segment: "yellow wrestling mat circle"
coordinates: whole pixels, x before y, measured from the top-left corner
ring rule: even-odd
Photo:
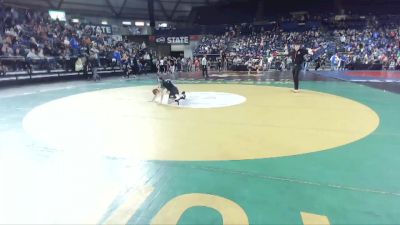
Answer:
[[[291,93],[289,89],[269,86],[192,84],[190,85],[179,85],[179,89],[192,93],[229,93],[242,97],[246,100],[228,107],[212,108],[193,108],[171,107],[150,102],[153,96],[151,92],[153,86],[143,86],[102,90],[75,95],[52,101],[35,108],[24,118],[24,127],[30,134],[54,148],[81,154],[121,157],[138,160],[238,160],[264,158],[296,155],[324,150],[347,144],[363,138],[375,130],[379,124],[379,116],[367,106],[346,98],[313,91],[303,91],[298,94]]]

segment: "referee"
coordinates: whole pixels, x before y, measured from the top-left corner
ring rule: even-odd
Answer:
[[[202,69],[202,74],[205,79],[208,79],[209,78],[208,73],[208,64],[207,59],[205,54],[201,61]]]
[[[300,92],[299,91],[299,74],[301,70],[305,60],[304,61],[304,56],[308,54],[308,50],[304,48],[301,48],[299,43],[295,43],[294,46],[294,48],[291,53],[292,60],[294,64],[292,71],[294,84],[294,88],[292,91],[296,93]]]

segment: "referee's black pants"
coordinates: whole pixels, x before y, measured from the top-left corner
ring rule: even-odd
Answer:
[[[207,72],[208,69],[206,65],[202,65],[202,74],[204,78],[208,78],[208,70]]]
[[[292,70],[294,85],[294,89],[297,90],[299,89],[299,74],[301,70],[302,66],[301,68],[301,65],[294,64],[293,70]]]

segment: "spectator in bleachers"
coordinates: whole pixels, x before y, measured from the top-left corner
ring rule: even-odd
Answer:
[[[339,62],[339,58],[337,54],[333,54],[335,55],[332,55],[330,59],[331,65],[331,69],[332,71],[336,71],[338,67]]]
[[[78,58],[89,57],[90,53],[90,45],[95,42],[98,52],[96,57],[111,61],[102,62],[102,66],[111,65],[112,57],[107,57],[112,54],[115,47],[119,46],[118,50],[121,55],[125,52],[134,53],[138,58],[147,53],[147,46],[136,43],[122,43],[114,40],[110,37],[98,31],[93,31],[90,26],[79,24],[70,24],[67,22],[56,21],[51,20],[47,12],[42,12],[27,10],[1,7],[0,14],[4,15],[0,19],[0,56],[13,57],[27,57],[30,52],[29,59],[32,59],[39,55],[41,59],[47,60],[49,65],[53,68],[63,68],[69,70],[73,70],[75,66],[75,62]],[[38,66],[34,63],[30,65],[33,67]],[[14,64],[9,66],[16,67]]]

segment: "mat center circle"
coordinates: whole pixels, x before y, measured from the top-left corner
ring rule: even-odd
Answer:
[[[186,92],[186,99],[181,101],[179,107],[190,108],[216,108],[232,106],[241,104],[246,101],[246,97],[236,94],[220,92]],[[171,100],[168,100],[165,96],[162,103],[167,105],[176,106],[178,104],[171,104]]]

